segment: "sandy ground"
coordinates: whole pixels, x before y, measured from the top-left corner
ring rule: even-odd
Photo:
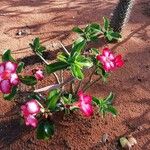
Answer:
[[[110,91],[114,91],[117,96],[114,104],[117,108],[120,114],[115,118],[109,115],[103,119],[96,114],[90,119],[83,118],[82,116],[69,116],[60,121],[58,115],[56,118],[56,131],[53,139],[48,141],[39,141],[35,139],[34,131],[31,129],[20,125],[18,113],[19,109],[14,103],[4,101],[1,94],[0,105],[0,149],[5,150],[26,149],[35,150],[109,150],[116,150],[115,145],[119,137],[123,135],[132,133],[138,141],[138,145],[134,146],[132,150],[149,150],[150,148],[150,97],[150,15],[150,2],[147,0],[137,0],[128,24],[123,31],[123,38],[121,42],[117,44],[108,44],[100,41],[96,46],[100,48],[107,45],[119,53],[123,53],[125,64],[124,68],[115,71],[112,75],[108,84],[104,85],[100,82],[93,86],[89,92],[96,96],[106,95]],[[102,16],[110,17],[110,15],[118,0],[75,0],[77,1],[69,0],[0,0],[0,53],[1,55],[4,49],[12,49],[14,57],[19,58],[27,62],[26,70],[37,65],[37,59],[30,51],[28,44],[35,37],[40,37],[44,45],[46,45],[48,50],[50,50],[50,61],[54,59],[59,48],[57,41],[60,40],[67,46],[71,44],[76,35],[70,31],[74,26],[78,26],[83,27],[89,23],[94,22],[102,22]],[[109,134],[109,141],[105,146],[100,142],[101,138],[104,133]],[[53,80],[47,77],[44,81],[40,83],[37,87],[42,87],[42,83],[47,85]],[[20,31],[26,32],[22,35],[18,35]],[[23,94],[19,97],[23,98]]]

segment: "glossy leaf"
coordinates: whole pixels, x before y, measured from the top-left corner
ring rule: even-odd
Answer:
[[[23,76],[25,77],[19,76],[20,81],[24,84],[25,84],[29,86],[33,86],[33,85],[37,84],[37,81],[35,77],[33,76]]]
[[[57,103],[60,97],[60,91],[57,89],[50,91],[47,98],[47,106],[50,110],[54,111],[57,105]]]
[[[3,53],[2,58],[3,63],[4,62],[7,61],[11,61],[15,62],[15,60],[11,55],[11,50],[7,50]]]
[[[104,27],[105,31],[108,31],[110,24],[109,20],[105,17],[103,17],[104,23]]]
[[[79,34],[83,34],[84,33],[83,30],[78,27],[75,27],[71,30],[74,32],[78,33]]]
[[[109,106],[107,109],[107,112],[109,112],[115,116],[119,113],[117,111],[113,106]]]
[[[72,57],[75,52],[79,53],[84,49],[86,42],[83,38],[79,38],[78,40],[74,42],[72,48],[71,53],[71,55]]]
[[[47,140],[53,136],[54,132],[54,124],[49,122],[47,119],[46,121],[42,121],[41,124],[40,122],[37,128],[37,139],[42,139]]]
[[[77,57],[76,62],[79,66],[84,67],[89,67],[89,68],[93,66],[93,62],[89,59],[91,58],[87,58],[85,57],[80,55],[80,56]]]
[[[67,63],[68,59],[68,55],[67,55],[64,53],[60,53],[57,55],[57,59],[60,61]]]
[[[99,105],[99,99],[95,97],[92,98],[92,99],[95,104],[98,105]]]
[[[84,76],[82,72],[80,67],[74,64],[72,64],[71,67],[72,75],[78,79],[81,80],[85,77]]]
[[[46,71],[49,75],[50,74],[59,70],[65,69],[70,65],[66,63],[61,61],[62,62],[57,62],[47,65],[46,66]]]
[[[99,24],[95,23],[92,23],[90,26],[91,30],[95,32],[101,32],[101,28]]]
[[[25,64],[23,63],[25,62],[21,62],[18,64],[17,73],[21,73],[23,69]]]

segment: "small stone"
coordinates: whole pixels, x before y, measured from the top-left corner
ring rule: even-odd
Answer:
[[[131,146],[135,145],[136,143],[137,145],[137,141],[132,135],[128,135],[130,136],[127,136],[127,138]]]
[[[139,131],[143,130],[143,128],[144,127],[140,126],[137,128]]]
[[[108,143],[108,137],[109,137],[107,133],[103,134],[102,138],[102,142],[105,144],[107,141]]]
[[[132,146],[131,145],[127,139],[126,137],[121,137],[119,141],[120,141],[121,147],[127,150],[130,150]]]

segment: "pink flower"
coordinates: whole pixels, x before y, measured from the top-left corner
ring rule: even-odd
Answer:
[[[81,111],[82,111],[84,115],[88,117],[92,115],[93,115],[92,99],[92,97],[83,93],[84,92],[80,91],[78,93],[79,99],[78,106],[79,106]]]
[[[0,91],[5,94],[9,94],[11,91],[12,86],[18,85],[19,81],[18,75],[17,75],[16,71],[18,66],[17,64],[13,62],[7,61],[8,62],[4,62],[0,64]]]
[[[40,81],[43,80],[44,77],[43,72],[41,69],[35,69],[32,71],[36,79]]]
[[[25,123],[28,127],[30,125],[34,127],[34,128],[37,127],[38,121],[35,117],[34,115],[27,115],[29,116],[25,117]]]
[[[25,120],[26,125],[30,125],[34,127],[36,127],[36,126],[38,122],[38,121],[35,117],[40,111],[41,108],[37,101],[33,99],[34,100],[31,100],[24,105],[21,106],[21,112]]]
[[[114,56],[114,54],[109,50],[111,49],[105,48],[104,48],[102,52],[102,55],[97,55],[97,60],[98,60],[102,63],[105,70],[105,71],[110,72],[108,71],[112,71],[117,68],[122,66],[124,63],[122,59],[121,55]]]

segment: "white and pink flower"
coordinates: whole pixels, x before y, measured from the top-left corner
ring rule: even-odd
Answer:
[[[122,56],[120,55],[114,56],[114,55],[111,51],[110,49],[106,48],[105,47],[102,51],[102,54],[101,55],[97,55],[97,60],[98,60],[102,63],[104,68],[106,72],[109,72],[114,70],[119,67],[123,67],[122,66],[124,63],[122,59]]]
[[[21,112],[25,120],[25,124],[28,125],[32,125],[30,126],[36,127],[38,123],[38,121],[35,116],[39,113],[41,108],[39,104],[36,100],[33,99],[31,100],[24,105],[21,106]]]
[[[84,115],[88,117],[93,115],[92,99],[93,98],[89,95],[84,94],[82,91],[81,91],[78,92],[79,100],[76,104],[78,105],[80,109],[83,113]]]
[[[13,85],[14,86],[18,85],[19,81],[18,75],[17,75],[16,71],[18,66],[17,64],[13,62],[7,61],[8,62],[4,62],[0,64],[0,91],[5,94],[7,94],[11,93],[11,89]]]
[[[33,74],[37,80],[41,81],[42,79],[43,81],[44,75],[42,70],[38,68],[39,69],[36,69],[32,70]]]

